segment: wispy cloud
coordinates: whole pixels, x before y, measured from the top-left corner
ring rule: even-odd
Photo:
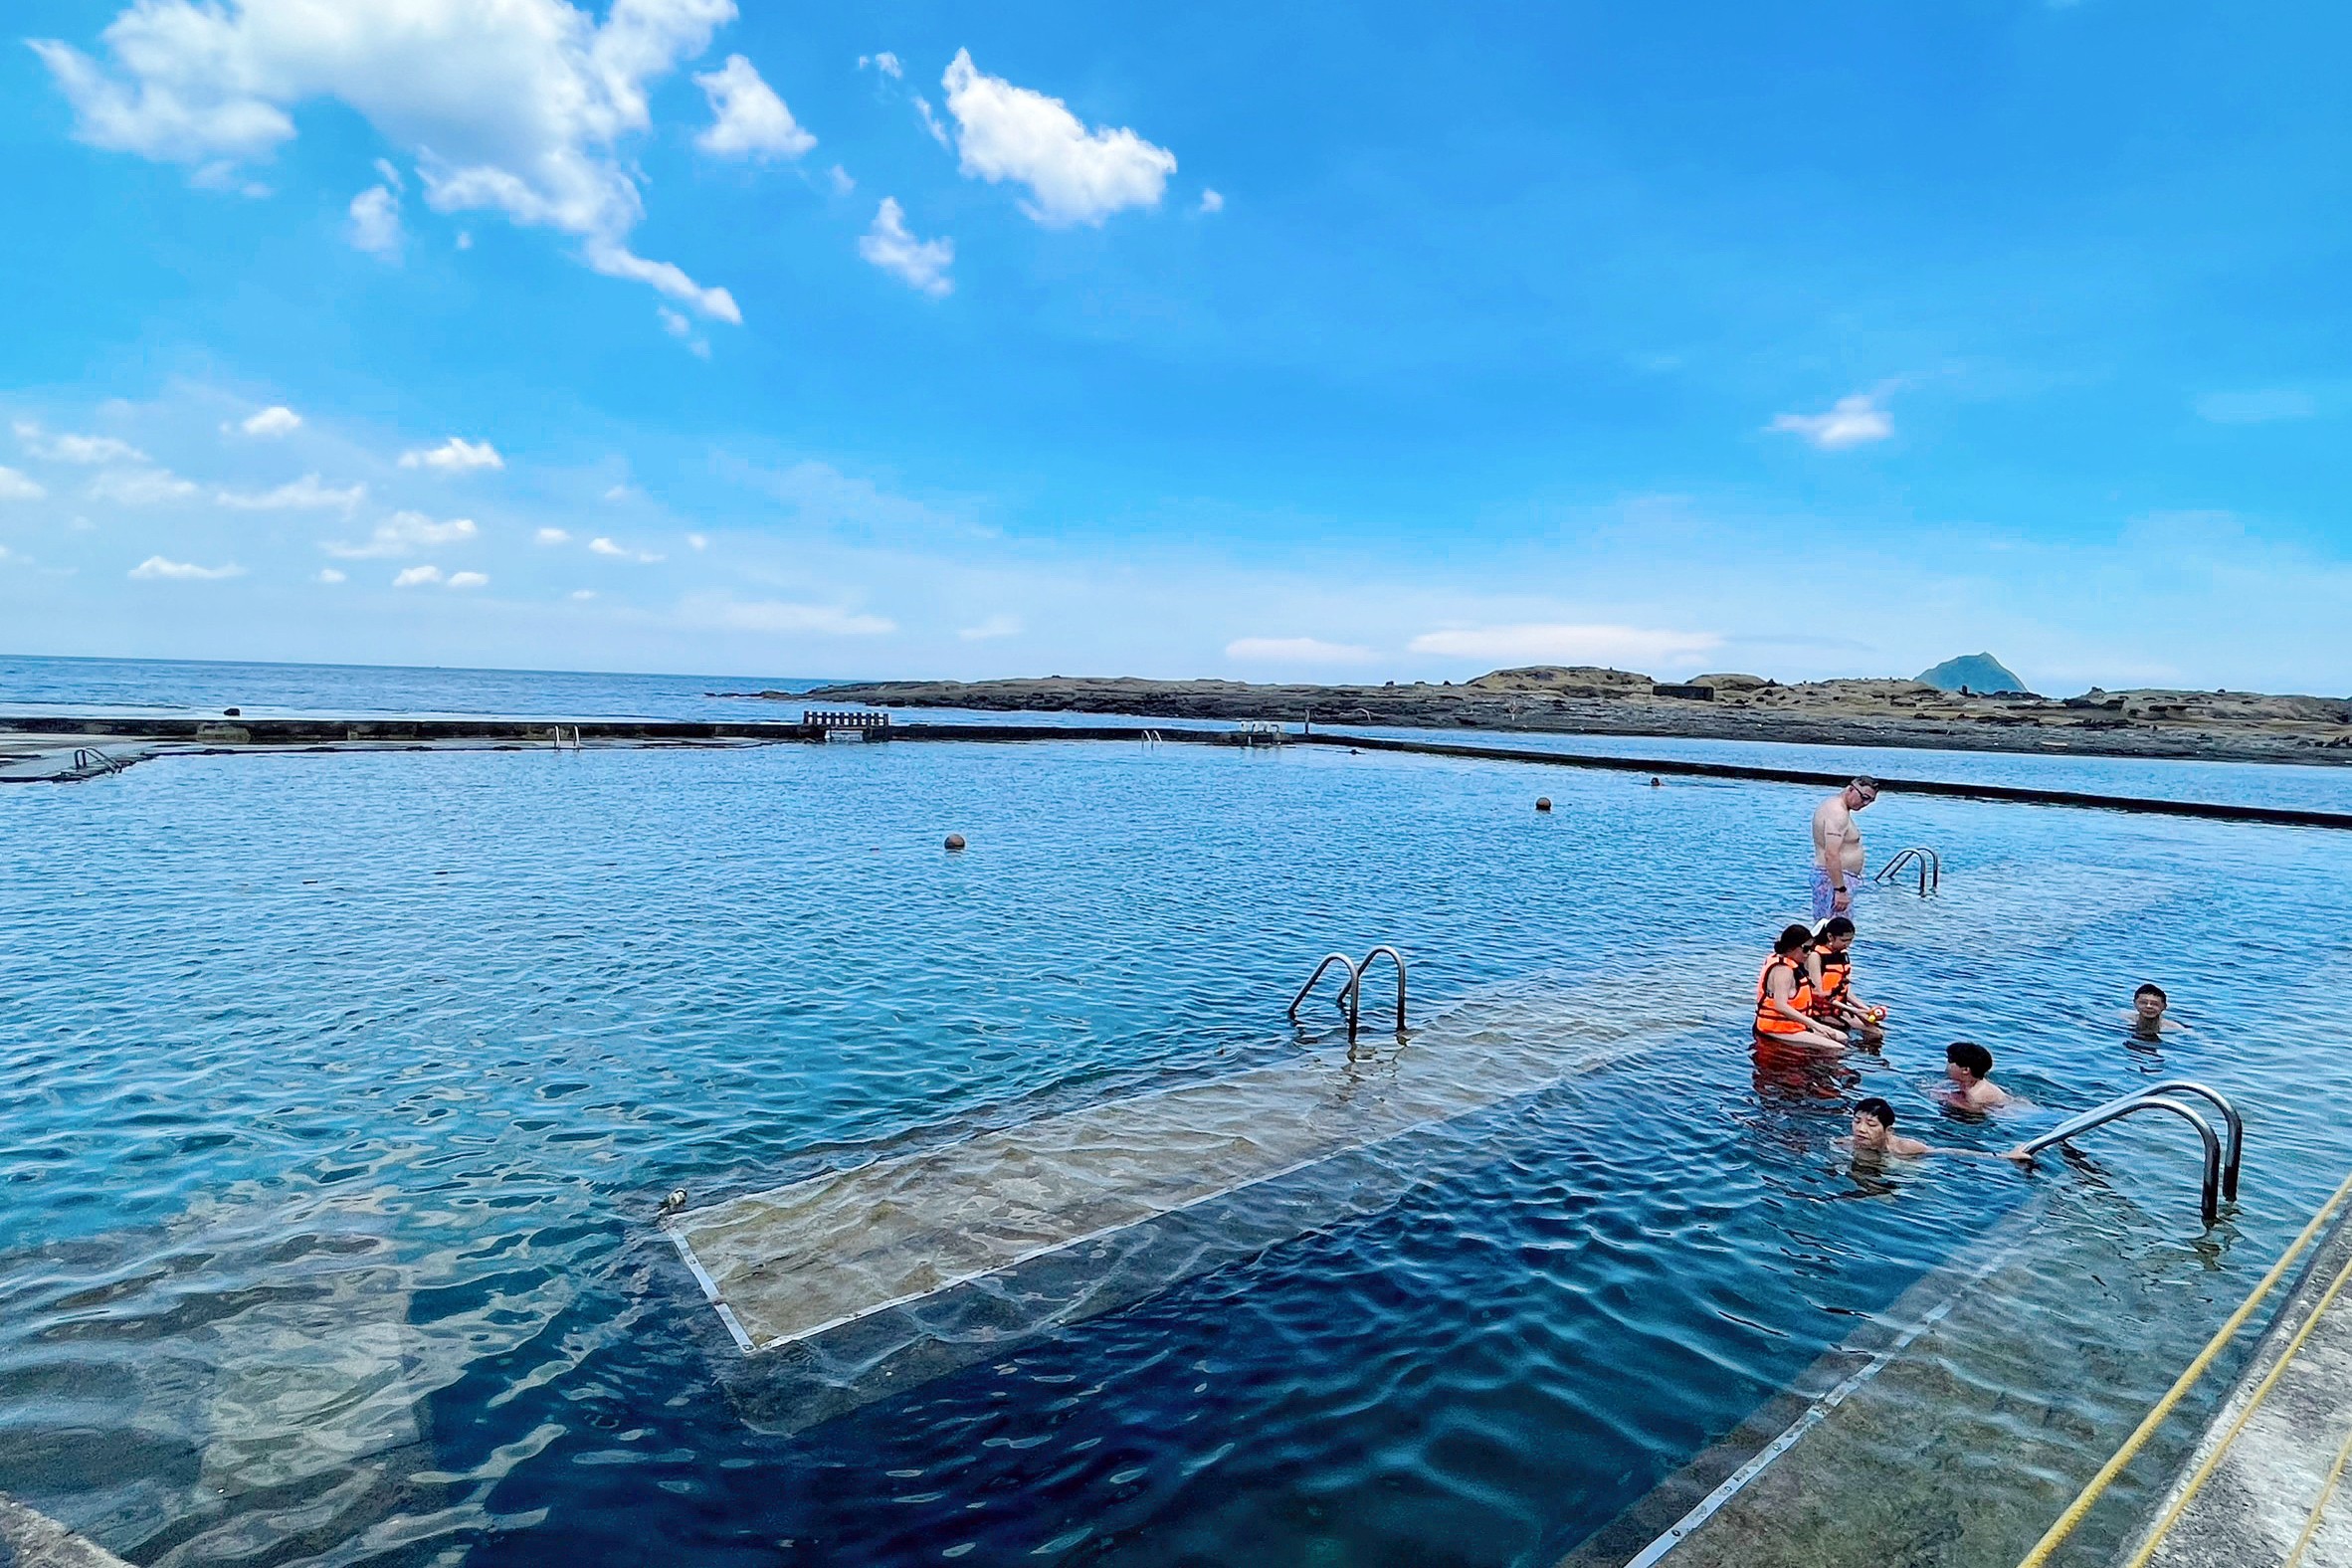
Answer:
[[[402,557],[419,549],[469,541],[478,536],[479,530],[474,520],[461,518],[438,522],[421,512],[402,510],[377,526],[364,543],[325,541],[319,547],[330,555],[347,559]]]
[[[67,433],[50,433],[36,422],[18,421],[13,424],[14,434],[29,453],[45,461],[91,466],[114,463],[147,463],[147,455],[130,444],[111,437]]]
[[[292,509],[340,509],[347,513],[365,497],[366,488],[360,484],[339,490],[325,486],[317,475],[311,474],[267,491],[253,492],[219,491],[216,497],[219,504],[238,509],[261,510]]]
[[[697,595],[681,604],[681,618],[692,626],[716,630],[783,635],[807,635],[861,637],[886,635],[897,630],[894,623],[884,618],[835,605],[738,600],[726,595]]]
[[[428,468],[445,473],[465,473],[483,469],[503,470],[504,460],[489,441],[471,442],[453,435],[439,447],[406,451],[399,459],[400,466],[408,469]]]
[[[622,545],[609,537],[599,536],[590,541],[588,548],[592,553],[611,558],[628,560],[641,564],[651,564],[660,562],[666,558],[662,554],[633,549]]]
[[[1432,631],[1413,638],[1408,646],[1411,653],[1488,662],[1498,666],[1550,664],[1577,665],[1685,665],[1721,647],[1721,635],[1596,624],[1524,624]]]
[[[964,641],[984,641],[1019,636],[1025,630],[1023,621],[1017,616],[1002,613],[989,616],[975,625],[959,629],[956,635]]]
[[[170,560],[160,555],[152,555],[129,570],[128,577],[140,580],[219,580],[244,575],[245,568],[234,563],[211,567]]]
[[[1828,412],[1810,415],[1789,413],[1777,414],[1767,428],[1770,432],[1794,434],[1823,450],[1838,451],[1889,438],[1894,433],[1890,416],[1870,394],[1858,394],[1839,399]]]
[[[354,249],[386,261],[398,261],[405,243],[399,196],[387,185],[379,184],[360,191],[348,204],[345,228],[345,240]]]
[[[90,485],[90,494],[95,498],[123,505],[140,506],[163,504],[184,500],[197,493],[199,487],[160,468],[110,471],[98,476]]]
[[[1364,664],[1378,657],[1373,650],[1360,646],[1339,644],[1307,637],[1270,638],[1266,636],[1236,639],[1227,645],[1224,652],[1229,661],[1241,665],[1333,666]]]
[[[300,416],[289,407],[278,405],[263,409],[239,423],[237,427],[247,436],[264,439],[281,438],[299,428],[303,422]]]
[[[2201,418],[2216,424],[2239,425],[2309,419],[2319,413],[2318,400],[2308,392],[2291,389],[2267,389],[2247,391],[2211,393],[2199,398],[2195,408]]]
[[[900,59],[892,52],[884,51],[870,55],[861,55],[858,60],[858,68],[863,70],[871,66],[884,76],[893,79],[900,79],[904,73]]]
[[[561,545],[569,542],[572,536],[563,528],[551,526],[542,526],[534,533],[534,542],[543,545]]]
[[[47,493],[45,488],[17,470],[0,465],[0,501],[42,499]]]
[[[797,122],[785,102],[766,83],[746,56],[731,55],[718,71],[697,75],[692,79],[704,93],[714,117],[711,124],[695,138],[696,147],[715,156],[758,159],[796,159],[817,145],[817,138]]]
[[[952,293],[953,281],[947,276],[955,255],[952,239],[917,240],[906,227],[903,210],[894,197],[882,198],[870,229],[858,242],[859,254],[869,263],[899,278],[909,286],[936,298]]]

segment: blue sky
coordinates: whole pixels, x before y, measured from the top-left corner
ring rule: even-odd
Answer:
[[[2352,100],[2337,76],[2352,30],[2342,8],[2041,0],[1658,8],[779,6],[752,0],[15,1],[0,73],[0,284],[10,304],[0,391],[0,646],[11,652],[848,676],[1077,674],[1430,680],[1536,661],[1807,677],[1898,674],[1984,647],[2051,691],[2144,685],[2352,689]]]

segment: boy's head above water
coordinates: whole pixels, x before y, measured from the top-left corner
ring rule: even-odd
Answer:
[[[1947,1049],[1947,1076],[1965,1088],[1989,1078],[1993,1068],[1993,1057],[1988,1049],[1976,1043],[1963,1041],[1952,1043]]]
[[[1890,1103],[1882,1097],[1871,1096],[1860,1100],[1855,1105],[1852,1122],[1853,1137],[1857,1148],[1865,1150],[1885,1147],[1891,1137],[1895,1121],[1895,1112]]]
[[[2134,994],[2133,1005],[2135,1012],[2144,1020],[2152,1021],[2162,1018],[2168,1006],[2168,997],[2162,988],[2151,983],[2141,984]]]

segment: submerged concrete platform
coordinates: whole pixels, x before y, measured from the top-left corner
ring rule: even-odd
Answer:
[[[666,1228],[742,1354],[725,1376],[748,1420],[793,1429],[988,1357],[1019,1338],[1118,1307],[1320,1227],[1376,1212],[1480,1156],[1482,1114],[1704,1026],[1710,1004],[1737,976],[1737,954],[1593,984],[1516,986],[1470,998],[1415,1029],[1406,1044],[1368,1029],[1356,1050],[1328,1044],[1262,1067],[1096,1104],[713,1203],[676,1216]],[[1650,1020],[1626,1024],[1639,997]]]
[[[0,1568],[130,1568],[124,1560],[34,1509],[0,1493]]]
[[[2343,1470],[2352,1448],[2352,1211],[2346,1211],[2323,1241],[2169,1486],[2156,1498],[2137,1540],[2117,1558],[2119,1564],[2147,1563],[2148,1568],[2246,1568],[2248,1564],[2294,1563],[2303,1568],[2352,1565],[2352,1498],[2346,1498]]]

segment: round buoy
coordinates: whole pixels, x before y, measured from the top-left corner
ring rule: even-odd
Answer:
[[[1553,807],[1549,797],[1539,797],[1535,804],[1536,811],[1540,813],[1549,813]]]
[[[950,833],[944,841],[945,849],[949,852],[960,852],[964,850],[967,842],[964,836],[959,833]]]

